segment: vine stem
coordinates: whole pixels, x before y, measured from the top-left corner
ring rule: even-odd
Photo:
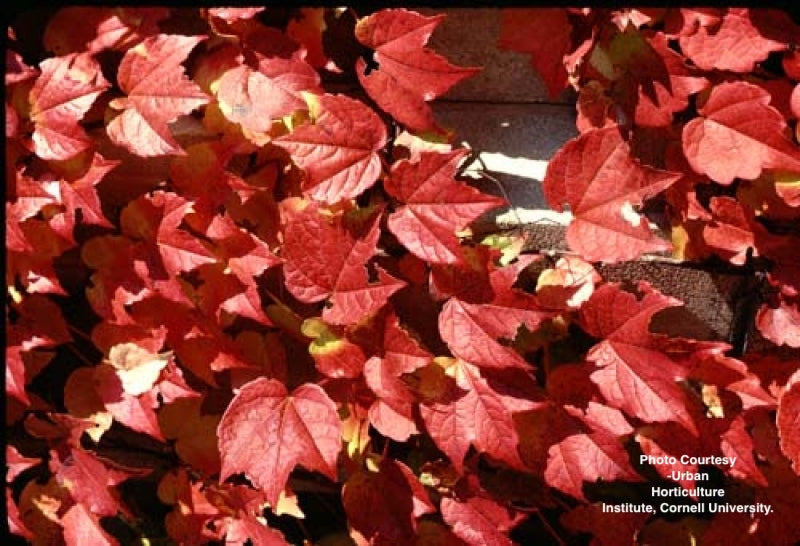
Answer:
[[[94,342],[89,334],[67,322],[67,327],[69,331],[75,334],[82,339],[91,343],[94,345]]]
[[[566,542],[562,539],[553,527],[548,523],[546,519],[542,514],[540,510],[536,510],[537,516],[547,530],[560,546],[566,546]]]
[[[85,355],[81,353],[73,343],[67,343],[65,345],[69,351],[73,353],[80,361],[89,366],[94,366],[97,364],[89,360]]]

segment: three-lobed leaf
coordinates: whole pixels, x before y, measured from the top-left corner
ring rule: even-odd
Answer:
[[[722,18],[712,22],[702,23],[690,32],[681,35],[679,41],[681,48],[694,64],[705,70],[717,69],[745,73],[753,72],[756,63],[766,60],[771,52],[784,50],[789,46],[787,42],[771,36],[760,28],[769,17],[761,10],[741,8],[729,8]],[[773,11],[770,17],[783,17],[781,12]]]
[[[387,129],[381,120],[368,106],[357,100],[341,95],[305,95],[312,121],[293,128],[291,132],[274,140],[275,144],[287,150],[296,164],[304,170],[306,177],[303,184],[304,191],[315,200],[333,204],[342,200],[355,198],[376,183],[381,173],[381,161],[377,152],[386,145]]]
[[[309,470],[319,471],[331,479],[336,480],[336,461],[341,448],[342,427],[335,404],[317,384],[303,384],[290,393],[281,382],[261,377],[248,383],[241,388],[225,411],[217,429],[222,465],[220,480],[242,471],[262,491],[272,506],[276,506],[281,493],[285,489],[290,474],[298,464]]]
[[[795,172],[800,171],[800,148],[785,136],[786,122],[781,114],[770,105],[771,96],[764,89],[749,83],[739,81],[720,84],[714,87],[706,103],[699,108],[700,116],[688,122],[683,129],[682,137],[684,153],[692,169],[723,185],[731,184],[736,178],[755,180],[765,169],[782,169]]]
[[[370,282],[367,263],[375,254],[380,232],[379,221],[381,215],[375,215],[368,223],[365,234],[357,238],[348,230],[341,216],[331,219],[326,218],[316,205],[310,204],[303,211],[292,216],[285,230],[285,242],[282,256],[286,261],[284,268],[287,289],[299,300],[311,303],[328,299],[331,305],[323,310],[322,319],[334,324],[352,324],[377,311],[385,304],[390,296],[406,284],[395,278],[377,265],[377,282]]]
[[[118,68],[117,78],[120,88],[128,96],[112,100],[111,107],[123,111],[107,125],[107,132],[113,142],[135,154],[144,157],[185,153],[171,133],[167,124],[209,102],[209,97],[193,82],[187,78],[181,65],[196,46],[206,38],[199,36],[187,36],[160,34],[148,38],[126,52]]]
[[[66,160],[91,147],[93,143],[79,123],[99,95],[111,86],[102,75],[100,64],[88,53],[73,53],[65,56],[46,59],[40,65],[41,72],[30,92],[30,116],[35,125],[33,136],[34,150],[39,157],[49,160]]]
[[[307,104],[303,97],[303,92],[319,93],[319,75],[309,64],[296,59],[285,59],[275,57],[262,60],[256,70],[244,64],[226,71],[218,82],[217,95],[219,106],[223,113],[230,121],[241,124],[244,128],[258,132],[266,132],[271,130],[272,121],[291,114],[297,110],[307,109]]]
[[[633,208],[669,187],[682,176],[678,173],[657,170],[639,163],[631,156],[629,144],[621,137],[619,126],[585,132],[561,148],[549,163],[543,184],[546,198],[552,208],[562,212],[567,204],[574,217],[567,230],[566,238],[570,247],[588,261],[621,261],[634,259],[643,253],[669,249],[670,245],[652,232],[645,218]]]
[[[376,472],[363,470],[352,475],[344,485],[342,493],[342,501],[352,528],[372,544],[387,546],[414,543],[418,517],[436,511],[425,489],[411,470],[401,462],[386,457],[380,464]]]
[[[361,44],[374,50],[373,59],[378,67],[369,71],[366,62],[360,57],[356,63],[356,72],[360,83],[373,100],[396,120],[414,132],[443,131],[436,123],[431,109],[427,102],[440,96],[460,81],[478,72],[479,68],[462,68],[451,65],[446,59],[424,47],[434,30],[444,19],[443,15],[428,17],[403,9],[384,9],[358,21],[355,30],[355,36]]]
[[[454,178],[458,165],[467,153],[462,150],[447,153],[421,152],[419,162],[403,160],[396,163],[384,185],[388,193],[404,204],[388,216],[388,228],[406,248],[422,259],[434,263],[458,263],[464,260],[457,233],[483,213],[503,205],[505,201],[499,198],[481,193]]]
[[[686,392],[679,382],[686,379],[688,370],[661,351],[654,336],[649,331],[649,324],[653,316],[662,309],[682,304],[678,300],[662,295],[644,283],[640,285],[645,297],[638,301],[634,294],[622,290],[617,286],[608,284],[596,290],[581,309],[581,323],[588,333],[603,340],[590,349],[585,357],[597,367],[590,378],[597,386],[609,405],[646,422],[663,422],[676,421],[692,433],[697,435],[697,428],[686,406]]]
[[[515,339],[519,330],[523,325],[531,332],[535,331],[544,320],[550,317],[551,313],[540,308],[533,295],[512,287],[520,273],[536,259],[532,255],[520,258],[515,264],[491,271],[489,279],[493,295],[490,301],[474,303],[464,300],[465,296],[454,296],[446,302],[439,316],[439,333],[455,356],[481,367],[530,369],[530,366],[518,352],[507,344]]]
[[[428,433],[437,445],[448,457],[456,470],[463,470],[463,460],[471,444],[479,451],[514,468],[522,469],[523,465],[518,452],[519,437],[512,418],[513,413],[535,409],[539,404],[533,400],[531,379],[523,373],[493,377],[473,364],[457,359],[439,359],[433,366],[441,366],[449,379],[443,382],[440,393],[430,401],[420,405],[420,413]]]

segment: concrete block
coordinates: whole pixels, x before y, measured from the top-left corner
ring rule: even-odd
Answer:
[[[456,131],[456,142],[480,152],[480,157],[496,183],[481,177],[481,169],[476,162],[466,170],[465,175],[476,177],[472,184],[485,192],[505,197],[513,206],[488,213],[472,224],[477,236],[500,230],[518,230],[526,235],[526,251],[568,252],[563,234],[571,218],[570,213],[557,213],[548,208],[541,186],[549,160],[563,144],[578,135],[574,123],[574,108],[568,105],[470,103],[440,101],[433,105],[439,123]],[[613,264],[595,264],[606,281],[629,283],[636,280],[645,280],[663,293],[680,299],[686,305],[659,313],[653,323],[654,331],[697,339],[730,341],[734,336],[734,330],[746,317],[741,317],[739,306],[748,281],[744,275],[717,273],[670,262],[668,257],[649,256],[636,261]]]
[[[678,264],[658,263],[643,261],[635,261],[615,264],[597,264],[597,270],[606,281],[632,284],[640,280],[647,281],[661,292],[682,301],[685,306],[666,309],[654,316],[650,329],[655,332],[696,339],[728,341],[734,337],[733,329],[739,319],[738,303],[747,284],[747,277],[743,275],[722,273],[693,268]]]
[[[569,103],[573,96],[572,90],[567,90],[554,100],[549,97],[546,87],[532,66],[528,55],[499,49],[497,45],[501,27],[501,14],[498,8],[444,8],[440,9],[414,8],[419,12],[428,16],[442,13],[447,16],[434,32],[428,44],[434,51],[445,56],[452,63],[459,66],[484,67],[480,73],[460,83],[445,94],[442,98],[453,100],[492,102],[514,102]]]

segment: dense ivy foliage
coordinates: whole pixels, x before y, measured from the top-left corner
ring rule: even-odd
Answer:
[[[570,87],[576,95],[578,136],[554,154],[543,183],[549,204],[572,215],[561,257],[528,252],[523,232],[476,237],[470,225],[508,202],[475,189],[462,174],[467,155],[428,104],[480,69],[455,66],[425,45],[442,18],[397,8],[360,13],[344,8],[162,8],[67,7],[25,12],[12,22],[6,56],[6,333],[7,519],[11,533],[34,544],[437,544],[796,544],[800,538],[800,252],[800,21],[784,11],[755,9],[504,9],[499,46],[527,54],[554,98]],[[633,278],[629,287],[605,281],[593,266],[657,254],[698,267],[717,265],[754,279],[752,345],[655,333],[650,321],[683,303]]]

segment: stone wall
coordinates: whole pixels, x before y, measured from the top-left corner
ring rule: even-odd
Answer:
[[[458,85],[433,105],[440,124],[456,131],[457,141],[479,151],[484,165],[503,186],[484,180],[476,183],[482,190],[506,197],[513,206],[478,221],[476,230],[523,229],[529,234],[535,249],[561,251],[567,249],[562,236],[570,215],[550,211],[544,198],[541,183],[549,160],[564,143],[578,134],[575,128],[574,94],[567,91],[555,100],[549,99],[545,86],[535,73],[526,55],[500,50],[497,46],[500,29],[500,10],[491,8],[451,8],[447,9],[417,9],[425,14],[444,13],[448,16],[431,37],[429,45],[454,63],[463,66],[483,66],[482,73]],[[666,259],[647,257],[639,261],[598,266],[606,280],[621,282],[647,281],[664,293],[684,301],[685,307],[660,314],[654,328],[668,333],[703,339],[715,339],[742,343],[742,339],[752,337],[753,305],[743,305],[744,297],[755,289],[752,278],[736,272],[707,271],[688,264],[675,264]]]

